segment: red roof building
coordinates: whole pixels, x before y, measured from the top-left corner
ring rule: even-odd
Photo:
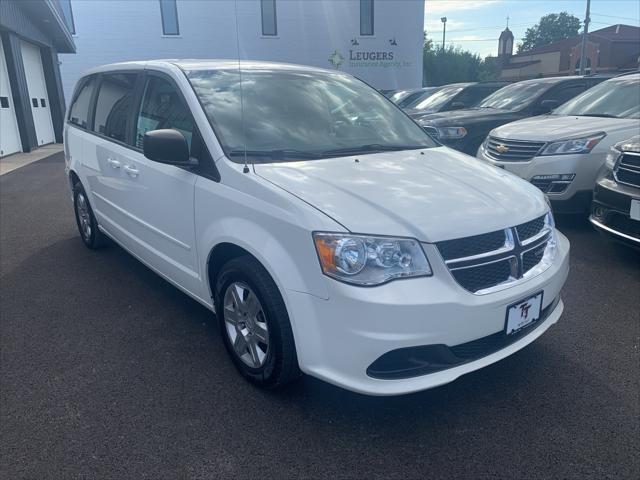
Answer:
[[[579,72],[582,36],[578,36],[562,40],[518,54],[513,55],[513,35],[508,28],[500,35],[498,59],[501,67],[500,79],[514,81],[539,77],[573,75]],[[618,24],[588,33],[586,52],[586,74],[597,73],[615,72],[639,68],[640,58],[640,27]]]

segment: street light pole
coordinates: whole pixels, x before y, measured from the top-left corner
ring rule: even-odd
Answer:
[[[590,21],[590,0],[587,0],[586,13],[584,24],[583,38],[582,39],[580,61],[580,65],[579,74],[584,76],[586,65],[586,48],[588,33],[588,28]]]
[[[443,53],[445,49],[446,25],[447,19],[447,18],[448,17],[441,17],[441,21],[443,22],[443,31],[442,48]]]

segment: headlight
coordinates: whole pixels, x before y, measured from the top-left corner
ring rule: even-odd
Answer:
[[[467,134],[467,130],[463,127],[437,127],[437,131],[439,139],[459,139],[465,137]]]
[[[322,269],[324,274],[344,282],[364,286],[378,285],[399,278],[426,276],[433,275],[427,259],[418,241],[413,239],[386,237],[377,237],[345,234],[323,233],[314,233],[313,238]]]
[[[568,139],[550,143],[537,155],[543,156],[546,155],[552,155],[575,154],[588,153],[607,135],[603,131],[589,136],[578,138]]]
[[[613,170],[618,159],[621,153],[616,147],[611,147],[606,157],[605,161],[605,165],[609,170]]]
[[[545,194],[545,199],[548,205],[549,209],[548,213],[545,217],[545,228],[550,230],[551,234],[550,233],[549,239],[546,246],[543,258],[543,262],[549,263],[553,261],[556,255],[557,249],[557,239],[555,227],[555,222],[551,205],[549,198]]]
[[[628,140],[622,141],[616,144],[614,148],[622,152],[629,152],[640,153],[640,135],[637,135]]]
[[[616,163],[622,152],[629,152],[640,153],[640,134],[627,140],[623,141],[617,143],[612,147],[607,155],[605,162],[606,167],[612,170],[615,168]]]

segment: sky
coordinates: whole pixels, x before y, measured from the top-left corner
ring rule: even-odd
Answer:
[[[436,44],[441,45],[443,31],[441,17],[447,16],[446,41],[447,45],[451,43],[478,54],[483,57],[497,54],[498,38],[507,23],[507,15],[509,19],[509,27],[513,32],[516,44],[520,42],[527,28],[536,24],[544,14],[565,11],[578,17],[583,22],[586,10],[586,0],[425,0],[425,29],[430,37]],[[640,26],[640,0],[591,0],[591,20],[589,31],[620,23],[636,26]]]

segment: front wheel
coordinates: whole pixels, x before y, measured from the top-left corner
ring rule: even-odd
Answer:
[[[235,365],[243,376],[252,382],[262,387],[273,389],[290,382],[300,375],[292,330],[284,302],[274,281],[261,264],[248,255],[231,260],[223,266],[217,279],[215,291],[216,310],[224,343]]]

